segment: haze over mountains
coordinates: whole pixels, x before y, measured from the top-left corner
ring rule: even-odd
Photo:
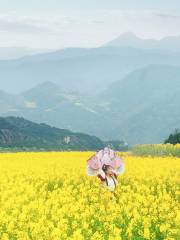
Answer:
[[[126,32],[121,35],[118,38],[114,39],[106,44],[105,45],[105,46],[122,47],[129,47],[145,49],[159,49],[166,50],[180,51],[180,36],[171,36],[165,37],[159,40],[151,39],[142,39],[136,36],[134,33],[130,32]]]
[[[74,131],[83,132],[100,137],[105,140],[116,139],[124,140],[131,144],[140,143],[155,143],[162,142],[175,128],[179,128],[180,122],[180,110],[179,106],[180,98],[180,54],[178,44],[174,44],[179,37],[172,37],[164,39],[160,41],[142,40],[129,33],[126,33],[117,39],[100,48],[88,49],[66,49],[54,52],[29,56],[16,60],[0,61],[0,67],[1,77],[0,82],[2,90],[9,92],[0,91],[0,116],[7,116],[11,115],[24,117],[37,122],[44,122],[60,128],[68,129]],[[159,42],[164,48],[158,47]]]
[[[64,89],[70,91],[76,91],[81,93],[94,94],[99,93],[115,81],[120,80],[133,70],[152,64],[165,64],[178,65],[180,62],[180,52],[158,49],[149,49],[133,48],[133,40],[131,46],[128,41],[126,46],[121,47],[111,46],[106,46],[98,48],[88,49],[65,49],[54,52],[29,56],[14,60],[0,61],[0,70],[1,74],[0,83],[1,89],[10,92],[18,92],[26,90],[40,83],[47,81],[54,82]]]
[[[174,129],[179,127],[180,115],[179,111],[180,93],[180,67],[164,65],[149,65],[149,66],[136,70],[128,75],[124,79],[114,83],[103,92],[93,97],[85,97],[74,93],[66,92],[53,83],[48,82],[41,84],[30,90],[17,95],[1,94],[0,101],[0,115],[5,116],[11,115],[18,116],[22,116],[28,119],[38,122],[45,122],[58,127],[92,134],[107,140],[114,139],[123,139],[131,144],[138,143],[150,143],[163,141]]]
[[[28,55],[38,54],[43,52],[47,52],[51,50],[45,49],[37,49],[21,47],[0,47],[0,60],[7,60],[20,58]]]

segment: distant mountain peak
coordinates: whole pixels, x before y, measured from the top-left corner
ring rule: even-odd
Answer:
[[[24,92],[23,91],[23,95],[27,93],[34,92],[34,91],[39,92],[39,91],[44,93],[49,92],[60,92],[64,91],[60,88],[60,86],[50,81],[47,81],[40,83],[32,88]]]
[[[39,88],[53,89],[58,89],[56,88],[60,89],[60,85],[59,87],[58,84],[53,83],[55,82],[48,81],[44,81],[46,82],[43,82],[37,85],[36,88],[41,87]]]
[[[144,39],[138,36],[132,32],[125,32],[116,38],[106,43],[104,46],[119,47],[129,47],[145,49],[157,49],[176,50],[180,50],[180,44],[179,40],[180,36],[179,35],[173,36],[168,36],[164,37],[159,40],[154,39],[150,38]]]
[[[105,44],[105,46],[130,46],[135,43],[143,41],[143,39],[139,38],[135,33],[131,32],[125,32],[121,34],[116,38]]]

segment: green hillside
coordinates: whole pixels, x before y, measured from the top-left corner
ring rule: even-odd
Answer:
[[[6,148],[29,149],[34,149],[39,150],[37,149],[54,150],[97,150],[102,148],[109,144],[116,149],[120,151],[122,142],[114,141],[114,146],[112,142],[104,142],[95,136],[91,136],[87,134],[81,133],[75,133],[65,129],[59,129],[48,125],[43,123],[39,124],[29,121],[23,118],[15,117],[8,117],[4,118],[0,117],[0,149]]]

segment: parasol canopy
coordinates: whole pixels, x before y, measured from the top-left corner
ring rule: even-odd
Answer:
[[[122,159],[114,150],[107,147],[105,147],[105,148],[99,151],[90,158],[87,161],[87,174],[91,176],[93,176],[97,175],[101,170],[102,173],[102,167],[105,163],[105,165],[110,165],[115,171],[118,175],[124,172],[125,168],[124,163]]]

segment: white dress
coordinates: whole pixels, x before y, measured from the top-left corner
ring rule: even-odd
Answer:
[[[103,182],[103,187],[104,187],[111,191],[114,191],[116,186],[118,183],[115,177],[111,178],[113,177],[110,177],[106,176],[107,180],[107,182],[106,184],[106,181]],[[109,183],[108,184],[107,186],[107,183]],[[114,182],[115,180],[115,184]]]

